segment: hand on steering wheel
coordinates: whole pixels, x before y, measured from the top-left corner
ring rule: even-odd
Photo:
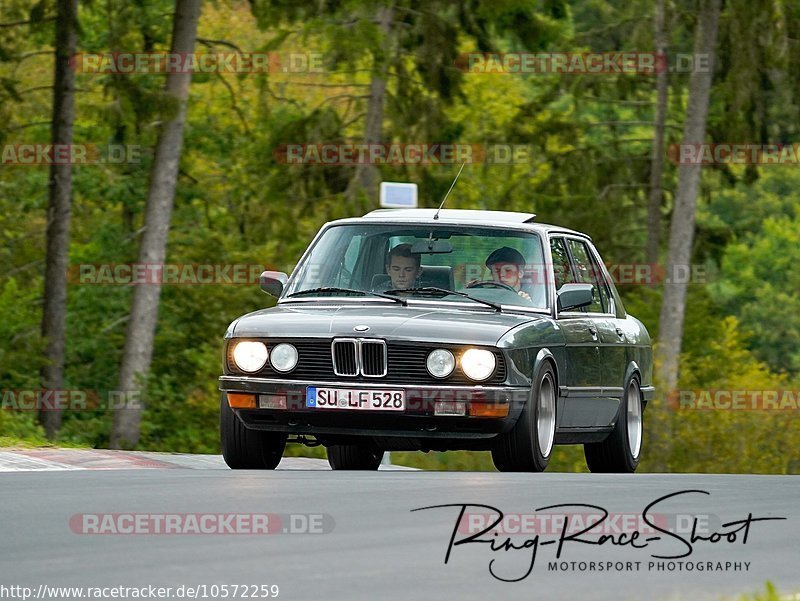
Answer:
[[[477,281],[472,281],[467,284],[465,288],[478,288],[493,287],[502,288],[508,290],[517,294],[517,290],[513,287],[505,283],[493,280],[475,280]]]

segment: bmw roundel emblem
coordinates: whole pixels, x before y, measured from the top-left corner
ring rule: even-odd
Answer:
[[[370,327],[366,325],[358,325],[353,328],[354,331],[359,332],[364,332],[369,331]]]

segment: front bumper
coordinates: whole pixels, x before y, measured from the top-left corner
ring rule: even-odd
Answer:
[[[234,409],[247,428],[307,435],[331,435],[384,436],[419,438],[473,439],[489,439],[512,428],[531,392],[528,388],[505,386],[459,386],[429,385],[423,386],[340,381],[331,382],[315,381],[292,381],[254,377],[226,375],[219,378],[219,389],[225,393],[232,392],[278,395],[287,396],[287,409]],[[374,411],[339,409],[327,410],[306,407],[306,390],[308,386],[339,388],[355,388],[365,390],[405,390],[406,406],[404,411]],[[433,415],[436,401],[464,401],[468,414],[470,404],[504,404],[509,407],[506,417],[451,416]]]

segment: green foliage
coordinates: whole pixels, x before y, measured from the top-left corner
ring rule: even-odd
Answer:
[[[741,601],[779,601],[783,599],[791,598],[789,597],[781,596],[776,588],[769,580],[764,587],[764,593],[760,592],[749,595],[742,595],[740,598]]]
[[[793,217],[782,215],[766,218],[760,230],[726,247],[722,262],[721,279],[714,289],[727,311],[738,314],[757,356],[775,368],[797,377],[800,373],[800,349],[797,344],[800,339],[800,298],[797,293],[800,288],[800,245],[798,241],[800,230],[800,214]]]
[[[204,2],[198,51],[229,52],[228,41],[244,51],[320,52],[324,55],[325,74],[283,73],[195,76],[192,86],[167,261],[171,263],[263,265],[288,272],[323,222],[375,208],[374,199],[348,200],[345,195],[356,167],[285,165],[277,154],[282,144],[361,141],[370,79],[386,67],[388,80],[382,132],[386,141],[525,145],[526,160],[509,164],[470,163],[448,202],[453,207],[535,211],[541,220],[589,232],[609,264],[642,262],[655,94],[652,75],[470,74],[455,68],[455,59],[464,52],[644,50],[652,47],[651,2],[602,0],[592,2],[481,0],[394,3],[392,31],[387,34],[376,21],[376,5],[359,0],[315,3],[257,0],[249,3]],[[712,282],[690,286],[679,386],[684,389],[797,387],[800,367],[799,178],[794,166],[726,167],[704,170],[694,262],[705,266]],[[163,76],[149,74],[109,75],[77,73],[76,143],[139,145],[143,149],[141,162],[75,167],[70,265],[136,262],[157,123],[171,109],[162,102]],[[141,448],[166,451],[218,452],[217,417],[221,337],[232,318],[272,303],[253,285],[164,286],[151,375],[142,386],[145,408]],[[710,137],[720,141],[796,141],[799,106],[792,94],[800,75],[789,44],[800,37],[800,15],[791,0],[734,1],[727,3],[721,23],[719,74],[712,95]],[[0,381],[4,390],[37,388],[42,359],[40,328],[48,175],[47,167],[0,166]],[[643,470],[658,453],[671,471],[793,472],[800,470],[797,415],[671,410],[656,400],[645,414],[648,426]],[[0,143],[48,142],[53,59],[42,52],[52,48],[51,4],[9,0],[0,11],[3,23],[32,18],[32,26],[5,28],[0,43]],[[102,400],[116,387],[131,298],[129,286],[84,285],[72,280],[68,295],[66,387],[93,391]],[[81,2],[80,52],[161,51],[168,49],[173,2]],[[453,165],[380,165],[381,179],[419,182],[422,206],[438,205],[458,167]],[[111,415],[106,407],[65,414],[60,444],[107,445]],[[394,463],[434,469],[493,470],[488,453],[392,453]],[[661,291],[658,287],[622,286],[626,309],[641,319],[657,340]],[[42,434],[31,412],[1,411],[0,440],[43,444]],[[670,52],[691,52],[694,9],[687,3],[671,4]],[[666,144],[679,141],[687,75],[673,74]],[[550,470],[586,471],[581,447],[556,447]],[[669,214],[676,169],[666,164],[664,217]],[[289,445],[287,453],[325,457],[324,449]]]
[[[449,451],[451,452],[431,452],[427,453],[413,452],[391,452],[391,460],[393,464],[428,470],[445,471],[494,471],[490,453],[484,452]]]
[[[7,446],[40,446],[48,444],[43,430],[36,421],[36,414],[29,412],[13,412],[5,409],[0,411],[0,447]]]
[[[660,390],[659,399],[651,403],[645,414],[646,434],[642,470],[650,470],[656,466],[676,472],[793,473],[800,469],[800,415],[795,411],[753,411],[717,409],[705,410],[678,407],[666,404],[667,391]],[[768,391],[794,388],[787,376],[776,373],[749,348],[742,326],[736,317],[725,313],[723,307],[712,299],[706,286],[693,286],[688,298],[678,391]],[[660,296],[656,290],[643,288],[626,298],[626,309],[642,317],[644,322],[657,320]],[[672,401],[677,403],[678,394],[675,390]]]
[[[4,368],[0,375],[0,387],[5,388],[11,387],[30,388],[38,385],[38,370],[43,366],[42,352],[43,348],[38,333],[40,316],[36,303],[37,299],[36,290],[21,288],[14,276],[0,283],[0,340],[7,341],[0,349],[0,364]]]

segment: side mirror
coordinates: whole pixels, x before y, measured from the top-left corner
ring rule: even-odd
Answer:
[[[284,287],[288,281],[288,275],[282,272],[270,271],[263,271],[260,276],[260,287],[262,291],[275,297],[279,297],[283,291]]]
[[[592,284],[569,283],[563,285],[557,292],[557,303],[559,311],[568,311],[591,305],[594,301]]]

